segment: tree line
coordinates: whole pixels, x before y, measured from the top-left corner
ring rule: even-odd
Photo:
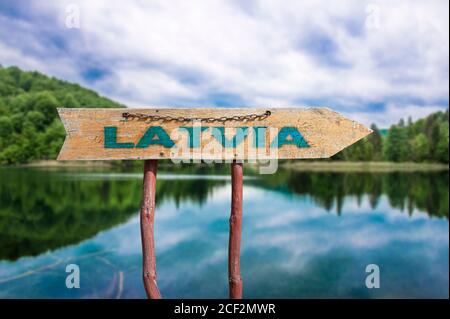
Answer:
[[[75,84],[49,77],[37,72],[25,72],[16,67],[3,68],[0,64],[0,164],[16,164],[45,159],[55,159],[64,140],[65,132],[56,110],[58,106],[71,107],[124,107],[123,105],[101,96],[95,92]],[[380,130],[374,123],[371,127],[374,133],[334,156],[334,160],[357,161],[432,162],[449,163],[449,117],[448,109],[444,112],[437,112],[414,122],[409,118],[406,124],[404,120],[386,130]]]
[[[341,152],[335,155],[332,159],[352,161],[381,161],[404,162],[424,162],[449,163],[449,109],[444,112],[435,112],[426,117],[413,122],[410,116],[406,123],[402,118],[398,124],[392,125],[388,130],[382,131],[374,124],[370,125],[373,133]]]

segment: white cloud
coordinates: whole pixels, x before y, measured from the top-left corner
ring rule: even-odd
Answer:
[[[443,107],[440,105],[427,105],[423,106],[419,105],[401,105],[388,103],[385,110],[377,112],[372,111],[354,112],[344,112],[345,115],[355,120],[368,125],[372,123],[376,123],[380,127],[387,127],[394,123],[398,123],[402,119],[406,120],[410,116],[413,121],[424,117],[431,113],[443,110]]]
[[[38,14],[55,17],[56,24],[53,30],[68,42],[68,50],[36,57],[18,48],[20,55],[0,54],[3,63],[38,69],[72,80],[83,81],[74,71],[78,66],[85,66],[87,57],[95,63],[111,71],[104,79],[94,82],[83,82],[104,94],[133,106],[164,105],[205,105],[213,103],[215,94],[224,94],[230,99],[230,103],[248,106],[300,106],[308,104],[325,104],[367,124],[374,121],[383,126],[391,124],[411,110],[413,117],[425,115],[429,112],[447,107],[449,91],[449,18],[447,1],[377,1],[379,28],[366,28],[366,19],[374,17],[366,11],[369,1],[293,1],[289,3],[281,1],[188,1],[111,1],[101,0],[92,1],[33,2],[34,10]],[[69,3],[79,3],[81,28],[77,30],[64,28],[65,5]],[[387,105],[374,116],[370,104],[375,102]],[[17,34],[39,44],[43,38]],[[0,38],[0,48],[7,47],[5,39]],[[48,68],[49,64],[57,65],[60,69]]]

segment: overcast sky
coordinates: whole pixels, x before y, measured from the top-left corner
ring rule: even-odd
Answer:
[[[0,0],[0,62],[3,66],[16,65],[27,70],[37,70],[46,74],[82,84],[131,107],[160,106],[258,106],[262,107],[327,106],[365,124],[376,123],[383,128],[409,115],[416,119],[434,111],[449,108],[449,1],[360,1],[231,1],[162,0],[158,1],[88,0],[84,1],[44,0]]]

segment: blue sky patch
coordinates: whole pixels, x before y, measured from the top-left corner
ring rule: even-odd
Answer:
[[[84,79],[89,82],[94,82],[98,80],[100,80],[109,74],[109,71],[105,69],[98,68],[92,67],[93,68],[88,68],[83,71],[82,72],[81,74]]]

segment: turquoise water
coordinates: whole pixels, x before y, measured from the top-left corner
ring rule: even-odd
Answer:
[[[245,182],[241,267],[245,298],[448,298],[449,268],[448,173],[298,173],[291,171],[280,171],[274,177],[248,174]],[[139,220],[139,207],[142,178],[140,172],[76,169],[0,169],[0,298],[145,298],[141,276],[141,250]],[[155,226],[158,284],[164,298],[227,298],[227,265],[228,225],[231,188],[227,171],[190,168],[180,172],[161,169],[158,177],[157,204]],[[68,289],[65,285],[66,275],[65,266],[76,263],[80,268],[80,289]],[[380,268],[380,289],[368,289],[365,285],[367,264],[377,264]]]

